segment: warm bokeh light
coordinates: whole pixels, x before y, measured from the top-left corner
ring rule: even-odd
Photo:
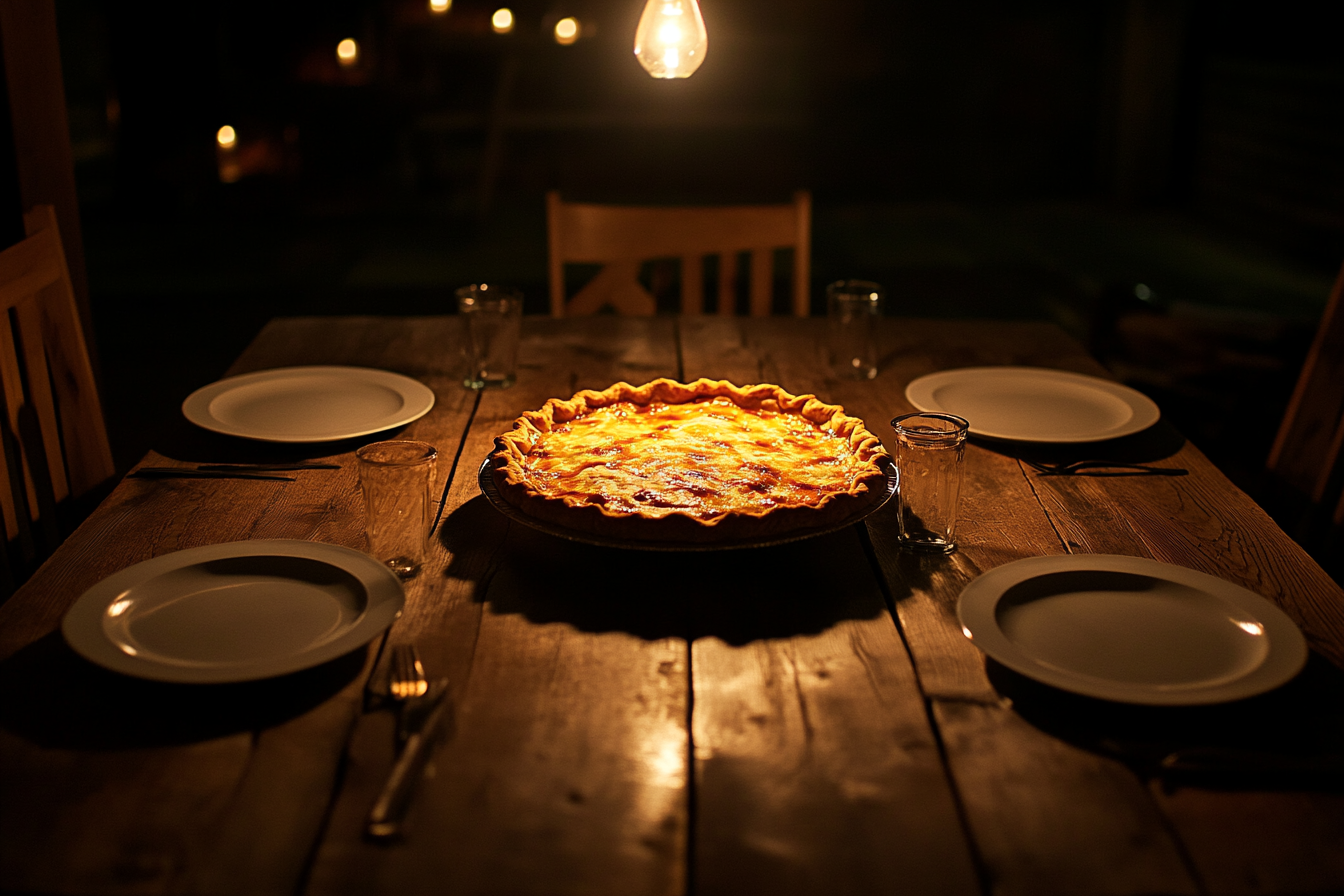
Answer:
[[[437,14],[442,14],[448,12],[451,8],[452,4],[452,0],[429,0],[429,8],[432,13]]]
[[[572,17],[566,17],[559,20],[554,27],[554,36],[557,43],[563,45],[569,45],[576,42],[580,33],[580,28],[578,20]]]
[[[509,8],[499,8],[493,14],[491,18],[491,24],[494,31],[501,34],[510,32],[513,28],[514,24],[514,16],[512,12]]]
[[[229,125],[225,125],[219,128],[216,135],[217,143],[221,148],[230,149],[236,145],[237,139],[237,135],[235,129]]]
[[[338,59],[341,65],[346,67],[353,66],[358,61],[359,51],[357,42],[351,38],[346,38],[339,42],[336,50]]]
[[[696,0],[649,0],[640,18],[635,37],[634,53],[645,70],[655,78],[685,78],[695,72],[703,61],[707,50],[707,32]]]

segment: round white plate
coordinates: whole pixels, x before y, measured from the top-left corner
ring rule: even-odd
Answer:
[[[1155,402],[1133,389],[1105,379],[1060,370],[1024,367],[978,367],[942,371],[918,378],[907,385],[906,398],[919,410],[951,413],[967,419],[972,435],[995,439],[1050,443],[1071,443],[1100,441],[1137,433],[1156,423],[1161,414]]]
[[[405,601],[401,583],[389,569],[366,554],[335,545],[294,540],[260,540],[219,544],[176,552],[145,561],[118,572],[86,591],[66,614],[61,630],[73,650],[95,663],[121,673],[154,680],[187,683],[216,683],[248,681],[291,673],[332,660],[369,642],[392,623]]]
[[[1030,558],[1000,566],[976,578],[961,593],[957,611],[965,634],[987,655],[1016,672],[1060,689],[1102,699],[1144,705],[1200,705],[1242,699],[1280,686],[1300,672],[1307,658],[1306,642],[1294,622],[1271,602],[1233,583],[1186,568],[1128,556],[1086,554]]]
[[[223,379],[194,391],[184,402],[181,410],[189,421],[210,431],[262,441],[293,443],[333,441],[376,433],[414,421],[432,409],[436,396],[426,385],[403,375],[377,369],[333,366],[307,366],[270,369]]]

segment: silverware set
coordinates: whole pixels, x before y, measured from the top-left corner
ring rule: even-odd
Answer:
[[[1023,462],[1043,476],[1081,475],[1106,477],[1152,475],[1159,476],[1176,476],[1187,475],[1188,471],[1182,468],[1162,467],[1102,459],[1085,459],[1068,462],[1048,463],[1021,458]]]
[[[247,479],[295,481],[295,476],[280,475],[286,472],[341,469],[339,464],[306,462],[288,463],[218,464],[202,464],[191,467],[161,466],[143,466],[130,473],[130,478],[162,479]]]
[[[430,682],[414,645],[394,645],[391,650],[385,696],[397,710],[397,736],[399,755],[367,818],[365,830],[368,838],[379,841],[390,841],[402,836],[404,820],[413,794],[450,707],[447,698],[448,681],[445,677]]]

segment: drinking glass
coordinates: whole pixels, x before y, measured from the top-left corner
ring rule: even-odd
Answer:
[[[901,546],[923,551],[949,553],[955,550],[955,529],[959,496],[963,477],[962,462],[969,423],[961,417],[943,413],[913,413],[894,418],[891,423],[896,435],[896,461],[898,476],[899,536]]]
[[[420,441],[384,441],[363,446],[356,453],[360,483],[366,507],[366,533],[369,553],[386,565],[401,578],[410,578],[418,573],[425,556],[434,507],[433,487],[437,453],[433,446]]]
[[[841,280],[827,285],[827,301],[829,324],[829,364],[838,375],[851,378],[871,379],[877,376],[876,322],[881,317],[884,292],[880,284],[859,280]]]
[[[522,310],[522,294],[516,290],[491,284],[473,284],[456,290],[458,310],[465,320],[467,368],[464,384],[469,389],[506,388],[514,384],[516,377],[516,365]]]

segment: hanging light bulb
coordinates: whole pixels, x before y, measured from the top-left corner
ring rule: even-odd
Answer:
[[[635,38],[634,53],[645,70],[654,78],[685,78],[694,73],[703,62],[707,49],[707,32],[696,0],[648,0],[638,25]]]

